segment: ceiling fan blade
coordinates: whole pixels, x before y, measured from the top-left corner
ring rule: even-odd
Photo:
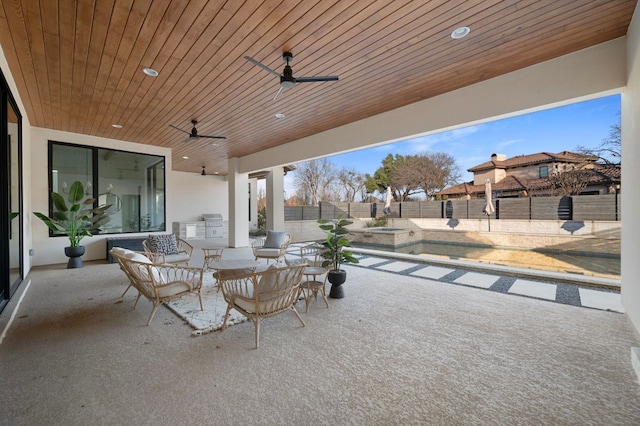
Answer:
[[[336,76],[318,76],[314,77],[303,77],[295,78],[296,82],[296,83],[315,82],[334,81],[338,81],[340,77]]]
[[[185,133],[190,134],[190,132],[184,130],[172,125],[169,125],[169,127],[171,127],[175,129]]]
[[[248,56],[243,57],[248,61],[275,75],[279,77],[281,76],[281,74],[274,70],[268,67],[254,59]]]
[[[204,138],[221,139],[226,139],[226,137],[222,136],[218,136],[202,135],[198,135],[199,138]]]
[[[284,90],[284,86],[281,85],[278,91],[273,99],[274,101],[278,99],[281,94],[282,93],[283,93],[285,89]]]

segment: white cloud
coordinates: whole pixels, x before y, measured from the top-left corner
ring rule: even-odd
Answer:
[[[499,149],[503,149],[511,145],[517,144],[525,141],[523,140],[525,139],[509,139],[511,140],[507,140],[497,143],[496,148]]]

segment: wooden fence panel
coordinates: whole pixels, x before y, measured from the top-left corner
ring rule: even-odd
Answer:
[[[487,218],[487,215],[483,211],[485,203],[485,199],[473,199],[468,201],[468,219],[480,219]],[[492,217],[495,217],[495,214],[492,214]],[[495,201],[494,203],[494,209],[495,207]]]
[[[615,194],[604,194],[602,195],[586,195],[573,197],[573,220],[591,220],[616,221],[616,209]]]
[[[531,197],[531,220],[571,220],[571,197],[562,197],[557,196],[553,197]]]
[[[622,220],[622,207],[621,205],[622,199],[620,194],[617,194],[616,197],[617,204],[616,202],[617,209],[617,220],[620,221]]]
[[[371,203],[350,203],[349,209],[351,217],[364,219],[371,218]],[[381,208],[379,214],[383,213]]]
[[[303,210],[302,219],[303,220],[318,220],[319,218],[320,212],[320,208],[317,206],[304,206]]]
[[[284,211],[284,220],[287,221],[294,221],[303,220],[303,213],[305,206],[285,206]]]
[[[493,200],[497,219],[528,220],[621,220],[621,195],[603,194],[601,195],[586,195],[570,197],[505,198]],[[487,217],[482,211],[484,204],[484,199],[472,200],[414,201],[391,204],[391,213],[388,217],[421,218],[481,219]],[[363,219],[371,219],[371,203],[338,203],[322,202],[320,206],[285,206],[285,220],[305,220],[334,219],[340,215]],[[384,216],[384,203],[376,203],[376,217]]]
[[[421,202],[410,201],[412,202],[406,202],[400,203],[401,213],[402,218],[420,218],[420,208]]]
[[[505,198],[496,200],[497,202],[496,211],[499,219],[505,219],[528,220],[530,219],[530,202],[531,198]]]
[[[447,218],[464,219],[468,219],[468,205],[467,200],[447,200],[445,209]]]
[[[443,216],[444,208],[443,208],[445,201],[426,201],[421,203],[421,216],[419,217],[426,218],[442,218]]]

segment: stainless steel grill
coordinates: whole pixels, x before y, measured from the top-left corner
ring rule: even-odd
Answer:
[[[224,227],[223,218],[222,214],[216,213],[210,214],[203,214],[202,218],[205,223],[205,238],[222,238],[224,235]]]

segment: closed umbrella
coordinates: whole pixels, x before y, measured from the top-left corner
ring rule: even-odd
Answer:
[[[386,200],[384,210],[384,214],[386,215],[390,215],[391,213],[391,205],[392,195],[390,186],[387,187],[386,196]]]
[[[495,212],[492,201],[492,196],[491,181],[488,179],[486,179],[485,184],[485,199],[486,201],[482,211],[487,215],[488,219],[488,229],[490,233],[490,215]]]

